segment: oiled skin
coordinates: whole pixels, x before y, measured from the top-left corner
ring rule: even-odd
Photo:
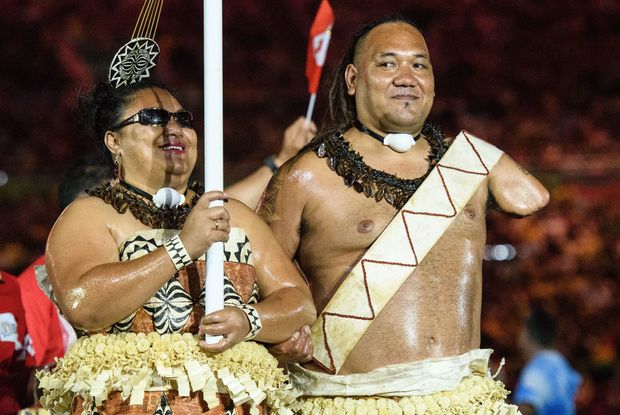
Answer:
[[[547,204],[550,195],[542,185],[504,154],[452,224],[375,320],[348,357],[338,374],[362,373],[391,364],[459,354],[479,347],[482,285],[482,260],[486,234],[485,218],[489,195],[493,196],[497,208],[514,216],[529,215]],[[328,168],[326,161],[312,152],[306,152],[285,164],[271,181],[259,210],[290,257],[296,259],[310,285],[316,307],[321,312],[344,277],[396,214],[395,208],[384,201],[378,202],[345,186],[342,178]],[[432,105],[434,94],[434,82],[429,54],[421,34],[411,26],[401,23],[387,23],[372,29],[365,39],[354,66],[350,64],[345,75],[349,95],[355,96],[358,119],[371,129],[385,134],[389,131],[410,131],[415,134],[420,131]],[[355,129],[349,129],[343,137],[369,166],[408,179],[422,176],[428,169],[427,158],[430,146],[422,139],[409,151],[399,154]]]
[[[119,261],[118,246],[133,233],[150,229],[128,212],[121,214],[97,197],[88,197],[73,202],[59,217],[49,236],[46,251],[46,266],[61,309],[72,324],[87,331],[101,330],[122,319],[140,307],[167,281],[175,275],[176,268],[163,246],[141,257],[123,262]],[[179,236],[192,259],[198,258],[216,241],[227,241],[230,227],[242,227],[251,241],[261,301],[255,307],[261,317],[263,327],[256,339],[263,342],[277,343],[285,340],[301,327],[315,319],[315,312],[308,289],[293,263],[287,258],[264,222],[244,204],[232,199],[223,206],[210,206],[211,202],[227,199],[222,191],[210,191],[201,196],[187,218]],[[194,129],[182,127],[173,118],[164,126],[131,124],[117,131],[108,131],[103,139],[113,155],[121,154],[121,176],[126,181],[151,194],[165,186],[174,188],[180,193],[186,193],[189,178],[197,158],[197,138]],[[243,340],[250,328],[247,316],[236,307],[227,307],[203,317],[199,332],[223,336],[222,340],[212,345],[202,344],[205,349],[216,352],[222,351]],[[145,108],[158,107],[174,113],[183,108],[168,91],[156,88],[138,90],[125,109],[123,119]],[[195,194],[189,190],[186,200],[191,200]],[[171,145],[183,148],[174,150],[167,149]]]
[[[546,192],[534,178],[528,175],[505,154],[445,233],[375,320],[354,349],[339,373],[361,373],[389,364],[414,361],[430,357],[455,355],[479,347],[482,282],[482,260],[486,234],[485,218],[489,189],[506,186],[511,188],[510,192],[494,191],[496,201],[502,210],[519,215],[531,213],[546,203]],[[287,253],[297,260],[309,282],[317,310],[323,310],[344,275],[380,234],[397,211],[384,201],[378,203],[344,186],[341,178],[328,168],[324,159],[320,159],[313,153],[308,153],[280,172],[270,185],[270,192],[261,211]],[[290,206],[297,206],[294,213]]]

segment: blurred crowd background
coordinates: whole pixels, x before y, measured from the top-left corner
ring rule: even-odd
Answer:
[[[362,23],[390,12],[400,11],[419,22],[427,39],[435,72],[437,97],[431,117],[449,136],[467,130],[499,146],[545,183],[553,194],[550,205],[534,217],[517,220],[492,212],[488,215],[489,247],[485,264],[482,346],[496,349],[495,359],[508,358],[501,375],[511,389],[524,360],[516,343],[523,316],[534,306],[543,308],[560,320],[560,349],[585,379],[578,396],[578,411],[584,414],[620,414],[619,325],[620,204],[620,3],[616,0],[441,0],[395,1],[331,0],[336,18],[314,118],[319,127],[326,109],[327,83],[354,30]],[[143,0],[54,1],[0,0],[0,268],[16,275],[43,252],[48,231],[59,214],[56,186],[64,170],[76,159],[94,151],[94,144],[80,132],[73,114],[78,92],[107,77],[109,64],[115,52],[130,38]],[[285,127],[306,111],[308,99],[304,74],[308,31],[320,0],[224,0],[224,99],[225,181],[230,184],[257,168],[265,156],[278,151]],[[162,51],[155,76],[177,89],[197,118],[198,132],[202,136],[202,2],[191,0],[165,0],[156,38]],[[202,179],[201,161],[194,176]]]

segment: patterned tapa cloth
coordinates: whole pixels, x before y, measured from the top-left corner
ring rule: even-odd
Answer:
[[[211,371],[217,376],[209,375],[218,386],[219,392],[215,401],[205,402],[203,391],[191,389],[189,393],[179,393],[180,385],[175,388],[175,382],[162,382],[161,372],[158,367],[145,389],[138,394],[140,404],[135,404],[135,399],[127,399],[128,392],[119,391],[119,369],[112,367],[97,374],[107,380],[92,379],[92,384],[108,382],[106,388],[110,391],[102,401],[92,397],[93,386],[87,397],[76,395],[70,404],[72,414],[160,414],[165,415],[192,414],[265,414],[265,404],[255,405],[256,401],[263,400],[262,389],[272,389],[273,385],[267,385],[259,379],[250,379],[250,375],[233,377],[233,383],[244,389],[246,399],[231,399],[230,394],[222,393],[222,384],[231,377],[225,369],[210,367],[202,361],[201,375]],[[197,333],[200,320],[204,314],[205,284],[205,263],[203,257],[191,265],[181,270],[161,287],[144,305],[130,315],[107,328],[96,332],[77,331],[82,336],[87,336],[93,341],[102,342],[100,335],[116,337],[125,345],[127,333],[157,333],[157,339],[152,335],[148,338],[153,348],[160,337],[170,335],[177,336],[187,333]],[[244,231],[239,228],[231,228],[229,241],[224,244],[225,262],[224,267],[225,275],[224,279],[225,305],[251,304],[258,302],[259,296],[250,243]],[[153,229],[132,234],[119,246],[119,258],[123,261],[138,258],[156,249],[179,230]],[[260,357],[247,358],[249,363],[259,361],[260,369],[253,372],[275,373],[277,363],[265,351],[266,359],[259,350]],[[182,369],[191,378],[190,365],[186,362]],[[58,380],[47,382],[57,390],[63,386],[54,384]],[[110,379],[114,378],[117,373],[116,386],[110,387]],[[252,347],[245,354],[251,355],[255,351]],[[235,367],[246,365],[242,362],[235,362]],[[186,341],[190,338],[185,334],[182,339]],[[263,348],[255,343],[254,348]],[[200,365],[191,362],[196,368]],[[274,378],[283,377],[276,374]]]

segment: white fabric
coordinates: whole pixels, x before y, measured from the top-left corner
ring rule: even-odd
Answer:
[[[475,349],[460,355],[447,357],[427,359],[415,362],[391,365],[366,373],[343,375],[334,375],[308,370],[298,365],[289,365],[290,377],[295,388],[295,396],[362,396],[401,397],[419,395],[427,395],[455,388],[462,379],[475,373],[488,376],[488,362],[492,349]]]
[[[0,341],[5,342],[11,342],[15,344],[15,349],[17,350],[21,349],[22,345],[18,338],[18,330],[17,323],[15,317],[12,313],[8,312],[6,313],[0,313]]]

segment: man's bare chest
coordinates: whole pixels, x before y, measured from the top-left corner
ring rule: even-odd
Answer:
[[[388,225],[399,213],[395,208],[384,201],[378,202],[340,184],[340,188],[328,193],[334,196],[313,205],[304,212],[304,228],[301,235],[301,245],[311,246],[313,250],[318,250],[337,255],[342,252],[347,253],[363,253],[380,235]],[[468,239],[480,233],[485,233],[486,205],[488,193],[486,186],[481,185],[455,218],[447,232],[455,237]]]
[[[319,204],[313,209],[308,209],[304,218],[307,226],[306,234],[301,236],[309,241],[317,238],[328,244],[330,239],[335,244],[352,249],[366,249],[381,233],[397,212],[395,208],[384,201],[378,202],[348,188],[341,189],[340,194],[333,192],[337,197]]]

